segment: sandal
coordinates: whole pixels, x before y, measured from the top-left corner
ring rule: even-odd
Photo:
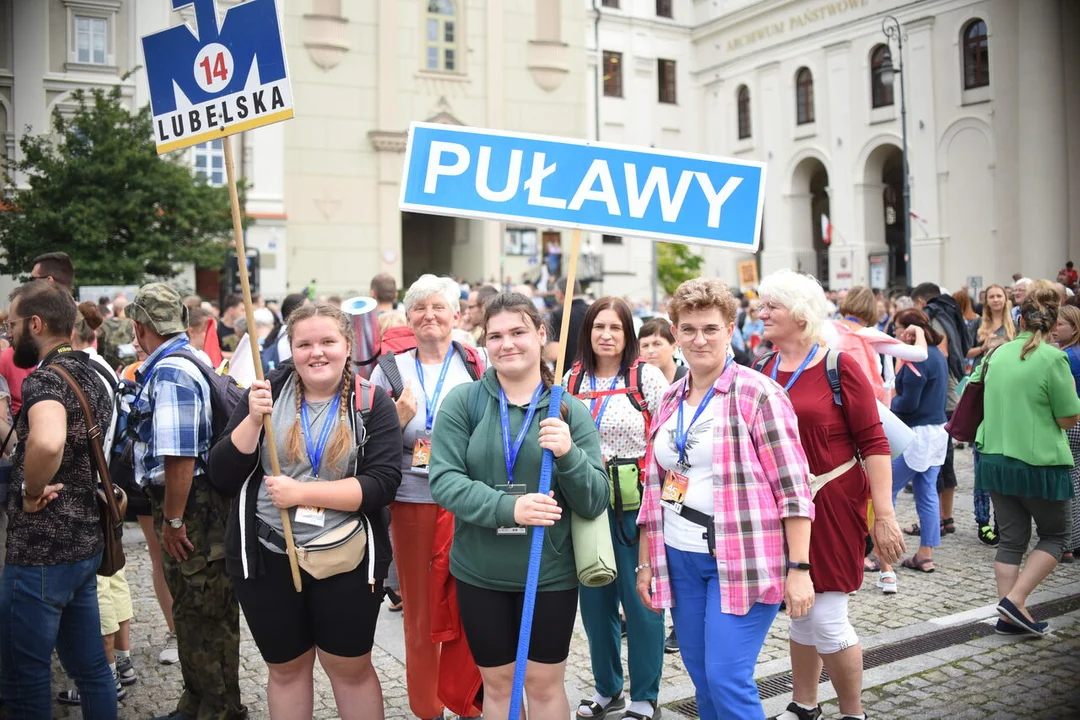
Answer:
[[[876,586],[885,594],[896,594],[898,591],[896,574],[892,571],[880,572],[880,574]],[[891,580],[891,582],[886,582],[886,580]]]
[[[903,532],[907,535],[912,536],[921,536],[921,527],[917,521],[910,526],[903,528]]]
[[[929,574],[935,571],[935,567],[926,568],[926,564],[932,564],[933,560],[929,558],[918,560],[913,556],[902,561],[901,565],[906,568]]]
[[[659,708],[656,700],[646,700],[653,707],[653,714],[650,716],[643,715],[639,713],[631,711],[627,711],[623,716],[623,720],[659,720],[662,714],[662,710]]]
[[[878,560],[873,554],[864,557],[864,572],[872,572],[880,570],[880,565]]]
[[[941,519],[941,534],[952,534],[956,532],[956,528],[954,518],[950,518]]]
[[[581,699],[575,716],[581,720],[599,720],[605,717],[611,712],[623,710],[626,706],[625,699],[621,690],[619,693],[610,700],[605,707],[590,699]],[[586,715],[581,713],[583,709],[588,710],[591,714]]]

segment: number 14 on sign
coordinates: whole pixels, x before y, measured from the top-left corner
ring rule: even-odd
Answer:
[[[202,49],[198,54],[195,61],[194,73],[196,81],[201,88],[208,92],[218,92],[227,86],[232,76],[233,68],[233,57],[228,48],[218,43],[211,43]]]

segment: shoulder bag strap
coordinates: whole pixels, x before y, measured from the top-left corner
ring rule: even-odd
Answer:
[[[103,438],[100,427],[94,420],[89,403],[81,387],[68,371],[55,363],[48,368],[57,372],[73,391],[83,412],[88,433],[88,439],[93,459],[100,479],[105,489],[105,493],[110,513],[114,522],[120,522],[121,518],[117,505],[113,487],[102,445]]]

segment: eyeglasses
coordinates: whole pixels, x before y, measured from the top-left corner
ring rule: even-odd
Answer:
[[[4,328],[9,335],[11,335],[17,323],[30,319],[28,318],[17,318],[13,320],[9,318],[3,325]]]
[[[30,278],[31,281],[49,280],[51,276],[39,276],[31,275]]]
[[[763,302],[765,303],[760,303],[757,309],[759,315],[763,313],[771,313],[777,310],[781,310],[786,309],[786,306],[778,303],[770,302]]]
[[[687,325],[679,327],[678,332],[681,338],[685,340],[692,340],[696,338],[699,333],[707,340],[711,340],[715,339],[720,335],[722,328],[717,325],[709,325],[702,328],[698,328]]]

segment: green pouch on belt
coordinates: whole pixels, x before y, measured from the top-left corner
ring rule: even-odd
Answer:
[[[639,509],[641,505],[642,491],[639,462],[637,459],[624,459],[616,458],[608,461],[607,466],[610,490],[610,506],[614,509],[622,511],[631,511]]]

